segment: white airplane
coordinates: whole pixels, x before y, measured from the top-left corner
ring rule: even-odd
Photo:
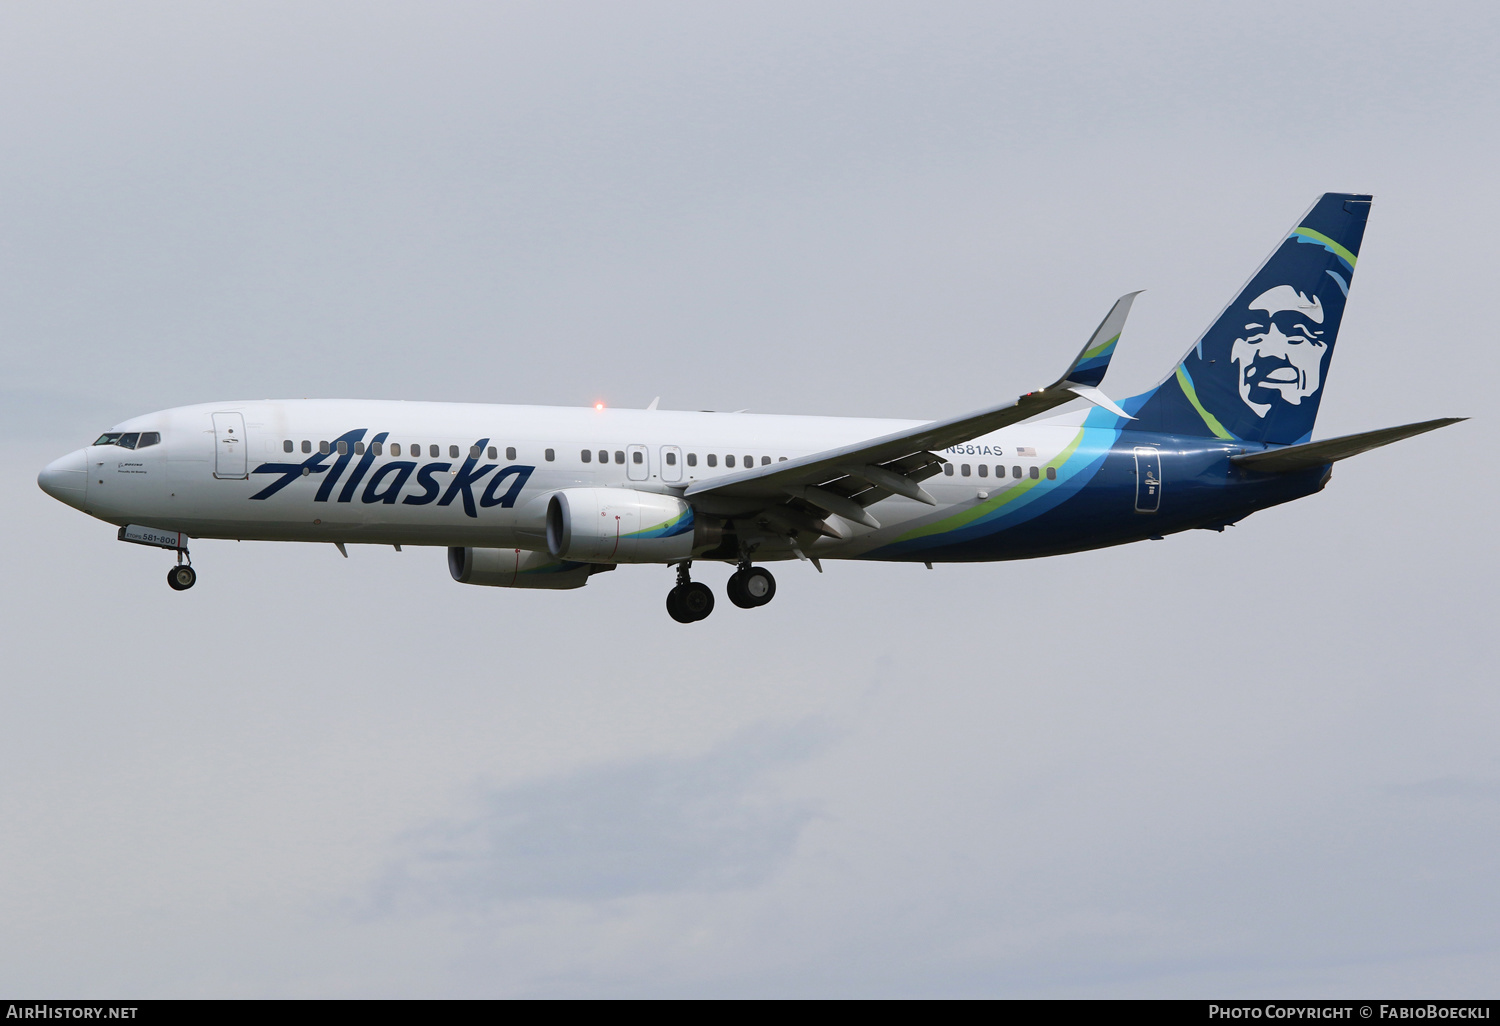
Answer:
[[[1135,293],[1119,299],[1065,374],[1048,387],[975,413],[933,422],[663,411],[346,400],[224,402],[171,409],[128,420],[42,470],[38,485],[52,497],[119,528],[119,539],[177,552],[167,582],[179,592],[195,584],[189,539],[273,540],[357,544],[444,546],[455,581],[500,587],[570,589],[624,562],[676,567],[667,610],[680,623],[704,619],[715,606],[712,590],[689,577],[694,559],[734,563],[726,594],[742,609],[769,603],[777,585],[762,563],[790,559],[864,559],[931,563],[1026,558],[1112,545],[1194,528],[1220,529],[1256,510],[1322,490],[1334,461],[1457,420],[1449,418],[1313,443],[1309,440],[1368,212],[1369,196],[1327,194],[1319,199],[1209,330],[1158,386],[1117,406],[1099,390]],[[1032,420],[1078,398],[1088,407]]]

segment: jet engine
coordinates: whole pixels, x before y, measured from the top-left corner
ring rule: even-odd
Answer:
[[[546,533],[549,552],[558,559],[603,563],[670,562],[716,546],[722,541],[723,525],[718,520],[695,513],[691,505],[677,496],[614,488],[565,489],[551,495],[547,511]]]
[[[587,563],[560,561],[542,552],[511,548],[499,549],[491,548],[451,547],[447,550],[450,575],[459,583],[498,587],[563,590],[583,587],[592,573],[614,568],[610,566],[592,566]]]

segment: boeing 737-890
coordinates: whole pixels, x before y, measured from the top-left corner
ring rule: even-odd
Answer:
[[[189,539],[245,539],[331,543],[445,547],[451,576],[462,584],[569,590],[620,564],[653,563],[676,568],[667,611],[685,624],[710,615],[714,593],[689,575],[695,559],[733,563],[726,594],[740,608],[763,606],[776,594],[766,563],[783,560],[858,559],[932,563],[1030,558],[1120,544],[1198,528],[1220,530],[1255,511],[1321,491],[1335,461],[1463,418],[1446,418],[1315,442],[1310,439],[1369,213],[1369,195],[1324,194],[1280,243],[1242,290],[1158,386],[1115,404],[1100,389],[1135,294],[1120,298],[1061,378],[1012,402],[934,422],[662,411],[349,400],[239,401],[181,407],[130,419],[42,470],[38,483],[50,496],[118,527],[119,539],[176,551],[167,582],[178,591],[194,586]]]

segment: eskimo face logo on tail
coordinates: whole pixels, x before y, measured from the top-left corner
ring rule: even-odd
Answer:
[[[1329,352],[1322,327],[1326,314],[1317,295],[1310,297],[1288,285],[1277,285],[1249,302],[1245,331],[1249,333],[1234,340],[1231,350],[1231,361],[1237,365],[1239,396],[1258,417],[1264,418],[1275,404],[1300,405],[1304,397],[1313,396],[1321,387],[1324,360]]]

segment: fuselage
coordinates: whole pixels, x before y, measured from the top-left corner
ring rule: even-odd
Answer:
[[[544,551],[548,496],[569,488],[625,488],[679,496],[692,484],[914,427],[919,421],[751,414],[352,400],[285,400],[216,403],[176,408],[133,418],[110,429],[113,443],[91,445],[49,465],[40,479],[47,492],[108,523],[145,525],[198,538],[510,548]],[[816,557],[924,561],[967,561],[1024,558],[1119,544],[1191,528],[1222,526],[1258,509],[1320,489],[1327,471],[1274,475],[1247,473],[1229,462],[1247,443],[1128,430],[1098,410],[1027,422],[938,453],[946,466],[923,483],[937,506],[893,494],[869,507],[880,527],[847,523],[843,538],[820,537],[807,548]],[[775,532],[759,531],[733,500],[706,499],[704,511],[737,526],[740,542],[753,539],[761,560],[794,556]]]

